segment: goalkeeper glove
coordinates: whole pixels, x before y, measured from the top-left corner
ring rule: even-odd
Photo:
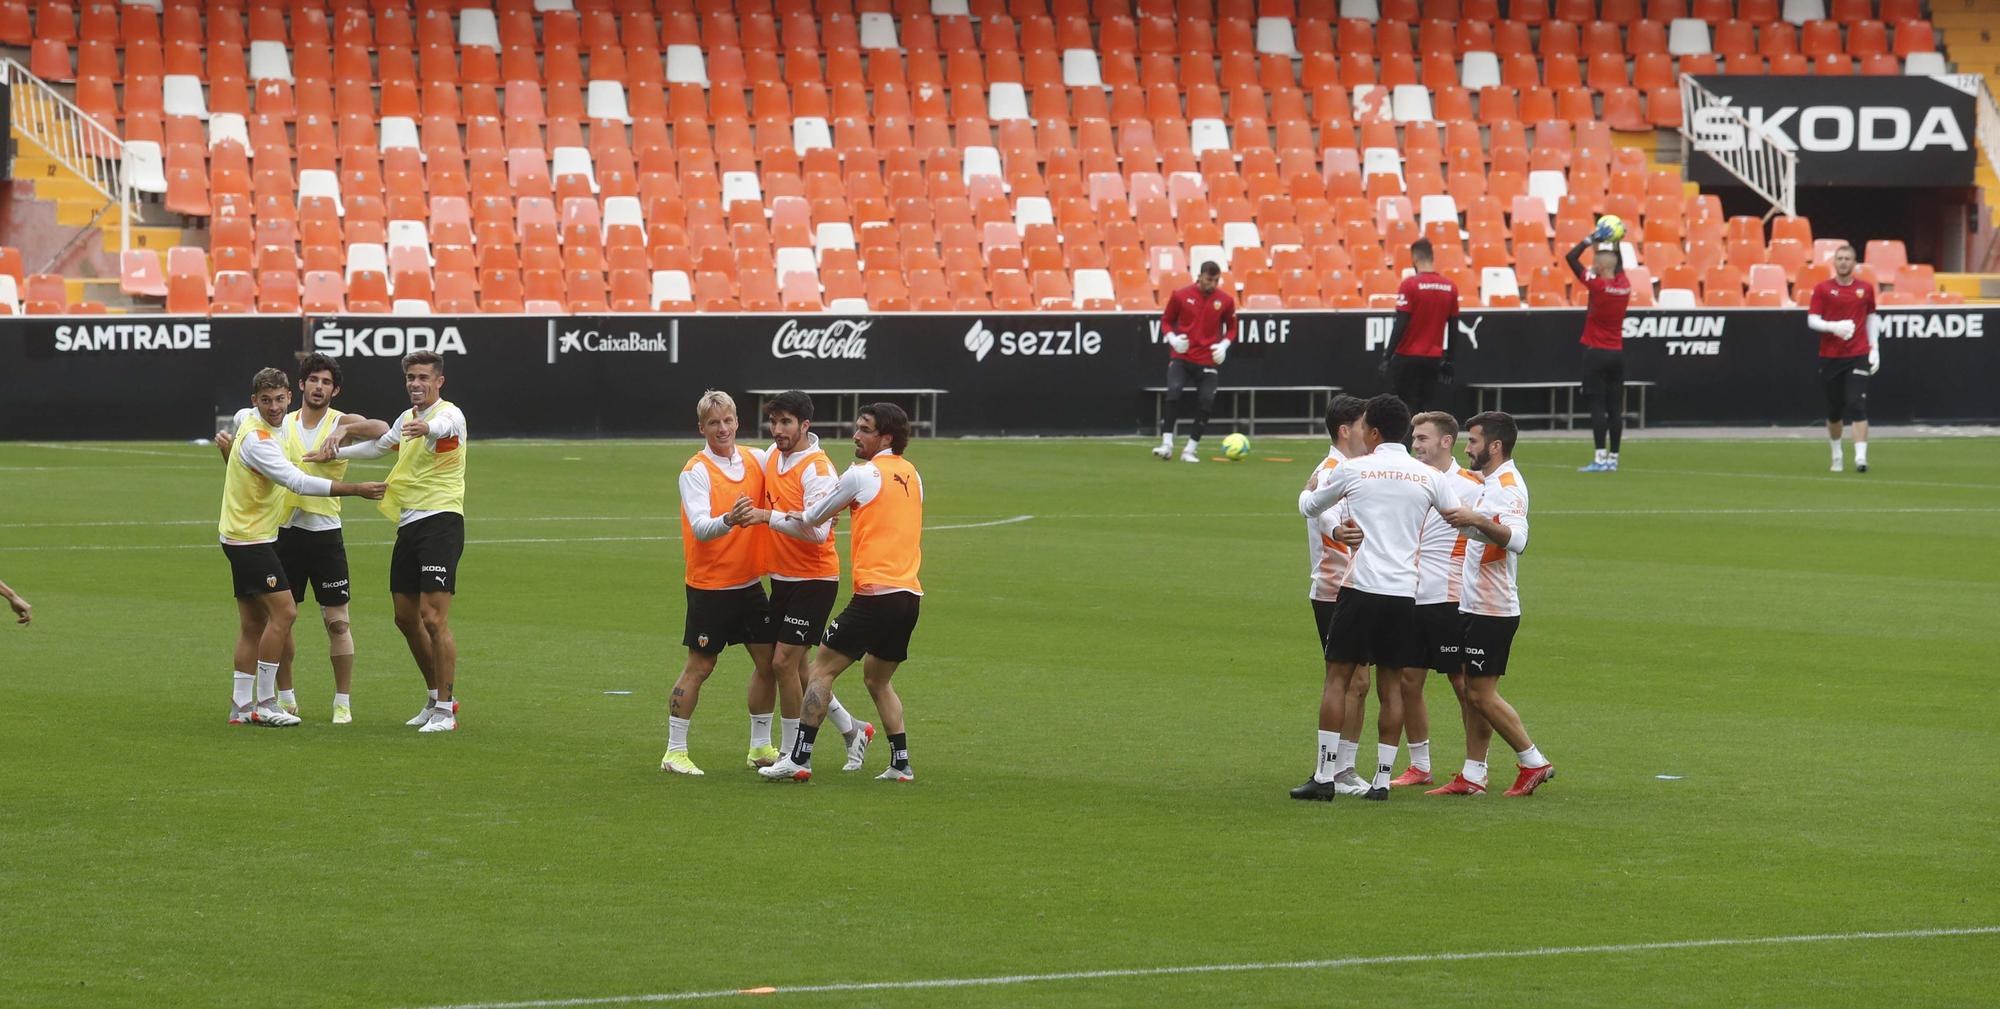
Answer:
[[[1588,234],[1587,241],[1594,244],[1608,240],[1611,236],[1611,231],[1609,227],[1600,225]]]
[[[1220,366],[1224,363],[1232,341],[1224,340],[1211,346],[1212,360],[1215,366]]]
[[[1879,372],[1880,362],[1879,347],[1871,347],[1868,357],[1869,369],[1869,373],[1871,376]]]
[[[1447,386],[1452,385],[1455,379],[1455,368],[1453,362],[1449,360],[1444,360],[1440,367],[1439,378],[1440,384]]]
[[[1178,333],[1170,333],[1167,338],[1167,342],[1176,353],[1184,354],[1188,352],[1190,345],[1189,339],[1186,335]]]

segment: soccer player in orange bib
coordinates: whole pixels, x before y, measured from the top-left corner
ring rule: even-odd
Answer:
[[[797,735],[809,653],[820,640],[836,600],[841,563],[833,541],[833,518],[819,525],[807,527],[786,523],[773,527],[779,534],[768,538],[767,570],[771,580],[770,617],[775,639],[773,662],[777,673],[783,750],[772,749],[769,760],[752,760],[756,766],[768,766],[793,748]],[[804,391],[790,390],[773,397],[764,410],[775,444],[762,454],[765,491],[774,512],[804,512],[819,504],[837,489],[840,477],[812,430],[813,402]],[[859,771],[876,730],[872,724],[855,720],[838,699],[828,696],[828,717],[842,734],[848,747],[843,771]]]
[[[876,403],[859,411],[854,439],[858,461],[844,473],[833,493],[801,514],[744,508],[741,513],[751,522],[767,522],[790,535],[825,522],[844,509],[852,508],[852,594],[847,608],[830,623],[809,675],[797,741],[788,757],[758,772],[769,780],[809,782],[815,738],[828,713],[834,679],[859,660],[892,750],[890,764],[877,780],[912,782],[903,705],[890,680],[904,660],[919,616],[923,485],[915,468],[902,457],[909,439],[910,421],[904,410],[892,403]]]
[[[685,465],[679,479],[687,606],[683,642],[688,651],[686,663],[671,693],[668,748],[661,763],[662,770],[689,775],[705,774],[688,756],[688,734],[701,689],[723,651],[732,644],[744,644],[754,664],[747,702],[752,719],[751,762],[755,766],[760,749],[770,749],[771,713],[775,703],[776,677],[773,668],[773,633],[762,579],[766,571],[768,529],[747,528],[736,508],[741,500],[760,506],[765,500],[764,469],[755,452],[737,444],[738,417],[733,399],[724,392],[709,389],[697,403],[698,428],[706,443]]]

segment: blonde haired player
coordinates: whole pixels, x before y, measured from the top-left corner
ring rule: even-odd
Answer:
[[[821,638],[837,596],[841,561],[833,543],[834,519],[810,527],[794,523],[777,523],[767,542],[767,570],[771,580],[770,617],[775,639],[773,662],[778,676],[782,754],[791,752],[797,736],[809,654]],[[775,444],[761,454],[769,511],[801,513],[813,509],[838,489],[840,477],[812,430],[813,402],[807,393],[794,389],[774,396],[764,409]],[[876,730],[871,723],[856,721],[834,696],[829,695],[827,716],[848,746],[843,771],[859,771]],[[782,755],[779,749],[757,754],[753,764],[766,767]],[[751,507],[747,498],[739,500],[741,521]]]
[[[281,523],[291,512],[291,496],[361,496],[376,499],[385,496],[385,483],[351,483],[305,474],[287,457],[282,446],[282,425],[291,400],[290,381],[281,370],[266,367],[254,376],[251,388],[253,409],[241,414],[231,438],[218,530],[222,548],[230,563],[239,614],[230,724],[299,725],[301,719],[278,706],[276,679],[297,612],[284,567],[275,548]]]
[[[1417,629],[1422,641],[1423,665],[1400,670],[1400,708],[1394,710],[1385,680],[1381,743],[1394,747],[1398,741],[1396,727],[1407,735],[1411,764],[1391,782],[1391,788],[1432,784],[1429,719],[1423,692],[1428,670],[1446,674],[1457,694],[1468,740],[1479,737],[1478,756],[1483,762],[1490,730],[1466,698],[1462,665],[1459,602],[1468,539],[1434,510],[1427,519],[1418,541]],[[1412,417],[1412,456],[1446,475],[1466,501],[1477,498],[1483,478],[1455,462],[1453,451],[1459,429],[1456,420],[1446,412],[1425,412]]]
[[[307,458],[316,462],[376,458],[393,451],[397,456],[388,478],[388,493],[377,507],[384,516],[399,521],[389,577],[395,620],[427,685],[427,705],[405,724],[425,733],[456,731],[459,708],[454,695],[457,657],[455,639],[448,622],[465,541],[464,520],[465,480],[469,437],[466,419],[460,408],[440,397],[445,379],[440,355],[423,349],[402,358],[405,390],[412,404],[379,439],[337,449],[328,444]]]
[[[737,444],[738,418],[734,399],[720,390],[707,390],[697,402],[697,422],[705,445],[686,462],[678,480],[687,601],[683,641],[688,656],[670,694],[669,743],[661,764],[662,770],[697,776],[705,774],[688,755],[688,736],[702,686],[715,669],[717,659],[729,645],[742,643],[754,663],[747,698],[752,728],[747,761],[753,766],[767,766],[780,756],[771,743],[771,723],[778,685],[773,667],[774,630],[762,580],[767,568],[768,530],[749,526],[735,513],[740,500],[760,504],[766,500],[765,471],[756,453]]]

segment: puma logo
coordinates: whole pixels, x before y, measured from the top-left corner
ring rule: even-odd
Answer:
[[[900,474],[894,474],[891,479],[902,488],[907,498],[910,491],[910,484],[909,479],[906,475]]]

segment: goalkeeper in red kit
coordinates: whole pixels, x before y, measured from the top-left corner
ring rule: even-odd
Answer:
[[[1835,276],[1819,283],[1812,292],[1807,326],[1820,335],[1821,376],[1827,410],[1827,426],[1831,455],[1831,471],[1840,472],[1844,467],[1842,440],[1844,422],[1853,424],[1856,472],[1868,471],[1868,421],[1866,401],[1868,380],[1879,370],[1880,360],[1875,291],[1871,284],[1854,276],[1856,255],[1852,245],[1842,245],[1833,256]]]
[[[1161,444],[1152,451],[1158,459],[1169,460],[1181,401],[1189,384],[1195,386],[1197,405],[1190,437],[1180,457],[1182,462],[1199,463],[1198,446],[1212,411],[1219,380],[1219,371],[1233,342],[1235,331],[1235,304],[1230,294],[1218,289],[1221,271],[1218,263],[1204,262],[1195,282],[1172,293],[1163,311],[1161,333],[1171,350],[1167,386],[1160,425]]]

